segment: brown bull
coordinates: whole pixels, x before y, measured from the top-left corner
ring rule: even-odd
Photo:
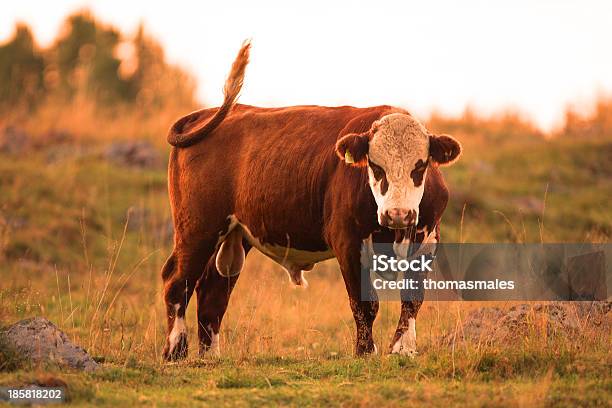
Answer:
[[[432,135],[406,111],[388,105],[368,108],[305,106],[265,108],[236,104],[251,46],[245,43],[238,54],[224,88],[225,99],[221,107],[194,112],[178,120],[170,130],[168,140],[172,147],[169,164],[169,192],[175,228],[174,250],[163,268],[164,298],[167,308],[168,334],[163,354],[169,361],[187,356],[187,339],[184,319],[187,303],[195,289],[197,293],[197,312],[200,353],[211,351],[218,354],[220,325],[247,252],[254,247],[282,265],[296,285],[307,285],[302,273],[324,259],[337,258],[348,293],[356,325],[356,355],[376,351],[372,335],[372,325],[378,311],[378,301],[361,301],[360,249],[363,242],[374,239],[393,241],[396,234],[416,242],[439,240],[439,222],[448,200],[448,191],[437,165],[453,162],[460,153],[461,147],[452,137]],[[415,320],[421,302],[402,302],[400,321],[389,350],[394,353],[414,354],[416,345]]]

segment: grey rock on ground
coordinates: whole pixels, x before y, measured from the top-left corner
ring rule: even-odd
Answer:
[[[466,340],[481,343],[496,343],[511,342],[522,336],[526,335],[534,326],[545,328],[548,335],[570,335],[580,330],[584,325],[600,326],[607,330],[612,326],[612,301],[585,301],[583,302],[557,302],[530,304],[520,304],[513,306],[508,310],[503,310],[497,307],[485,307],[474,310],[467,315],[458,331],[442,337],[441,343],[450,343],[456,340]]]
[[[31,136],[23,130],[13,126],[8,126],[3,129],[0,129],[0,153],[3,153],[16,155],[25,151],[31,145]]]
[[[149,141],[123,141],[111,143],[106,149],[104,153],[104,157],[111,162],[122,165],[143,168],[159,168],[163,163],[160,153]]]
[[[513,202],[518,209],[525,213],[530,214],[541,214],[544,210],[544,200],[537,197],[529,196],[523,196],[525,197],[520,197],[513,200]]]
[[[100,150],[93,147],[77,144],[62,143],[57,145],[49,146],[46,150],[46,162],[50,164],[61,163],[89,158],[96,158],[100,156]]]
[[[129,231],[138,231],[142,230],[148,234],[152,234],[153,239],[166,243],[172,242],[174,235],[174,226],[171,218],[165,217],[161,218],[153,213],[150,209],[140,206],[133,206],[127,209],[127,216],[129,220],[127,227]]]
[[[92,371],[98,368],[98,365],[84,349],[70,341],[64,332],[57,328],[52,322],[45,318],[39,317],[35,317],[17,322],[4,330],[3,334],[6,340],[18,351],[23,354],[31,363],[36,364],[55,363],[77,369],[88,371]]]

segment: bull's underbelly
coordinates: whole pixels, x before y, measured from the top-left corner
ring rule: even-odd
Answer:
[[[230,216],[230,226],[227,234],[220,238],[221,243],[220,254],[224,251],[225,241],[229,242],[234,240],[239,236],[247,241],[253,247],[283,267],[288,273],[292,281],[297,285],[306,286],[307,283],[303,276],[303,271],[307,271],[312,269],[316,263],[335,257],[334,253],[329,249],[320,251],[316,251],[294,247],[269,243],[265,242],[265,237],[258,237],[253,234],[250,228],[239,220],[234,216]],[[287,234],[287,242],[291,242],[291,237]],[[228,266],[227,270],[232,269]]]
[[[312,251],[267,244],[262,244],[256,239],[248,239],[248,241],[251,245],[276,262],[285,267],[299,268],[300,269],[307,270],[311,269],[314,264],[334,257],[332,250],[324,251]]]

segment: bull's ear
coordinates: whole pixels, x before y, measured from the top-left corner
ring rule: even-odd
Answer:
[[[339,139],[336,144],[336,153],[340,159],[345,161],[346,164],[359,167],[367,165],[367,155],[369,147],[369,132],[358,134],[354,133],[348,134]]]
[[[456,161],[460,155],[462,148],[460,143],[452,137],[448,135],[442,135],[438,136],[434,135],[430,135],[429,139],[430,143],[429,149],[429,153],[433,161],[441,165],[449,165]]]

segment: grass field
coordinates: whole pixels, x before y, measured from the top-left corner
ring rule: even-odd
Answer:
[[[171,230],[164,168],[136,169],[112,164],[102,158],[99,141],[61,155],[61,160],[51,159],[59,146],[46,146],[21,155],[0,155],[0,326],[31,316],[47,316],[104,365],[97,373],[85,374],[48,367],[25,367],[14,371],[0,370],[0,386],[62,379],[68,386],[71,402],[76,405],[156,405],[163,406],[235,404],[331,405],[372,406],[383,404],[398,406],[418,402],[436,405],[501,406],[611,406],[612,397],[612,362],[609,330],[587,324],[578,333],[551,335],[535,320],[527,334],[512,342],[497,344],[460,340],[444,343],[441,338],[459,333],[468,312],[490,304],[481,303],[425,302],[417,323],[419,356],[413,360],[383,355],[363,359],[352,357],[354,326],[344,285],[335,261],[323,262],[307,275],[311,286],[306,290],[293,288],[281,268],[252,250],[238,283],[221,331],[222,359],[196,359],[195,306],[191,304],[187,314],[191,356],[186,362],[165,365],[159,360],[166,330],[159,271],[171,248]],[[493,142],[459,136],[466,154],[458,164],[444,171],[452,192],[451,203],[443,219],[442,240],[448,242],[608,242],[612,233],[612,139],[511,139]],[[374,328],[378,348],[386,351],[399,316],[398,304],[384,303]],[[512,304],[496,303],[503,309]]]

